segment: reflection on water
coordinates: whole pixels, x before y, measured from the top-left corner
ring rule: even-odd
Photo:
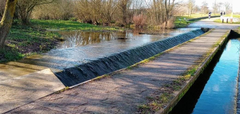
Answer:
[[[58,49],[65,48],[76,47],[94,44],[101,43],[105,42],[106,41],[116,40],[115,44],[116,43],[131,42],[137,39],[140,45],[151,42],[159,40],[166,37],[175,36],[189,31],[194,30],[194,28],[190,29],[184,28],[180,28],[182,29],[171,30],[173,29],[154,30],[138,30],[118,32],[95,32],[75,31],[68,31],[60,32],[60,33],[66,41],[61,42],[56,48]]]
[[[39,69],[38,66],[42,68],[51,68],[54,72],[78,65],[84,63],[103,57],[108,56],[112,54],[117,53],[136,47],[144,45],[148,43],[164,39],[171,36],[175,36],[180,34],[199,29],[200,28],[184,28],[180,29],[164,31],[137,31],[131,32],[133,31],[115,32],[94,32],[72,31],[67,31],[59,33],[67,40],[62,42],[55,48],[44,54],[31,56],[17,62],[32,65],[30,69]],[[6,71],[0,69],[0,76],[2,76],[1,73]],[[20,72],[23,70],[15,71],[16,72]],[[9,64],[2,64],[2,66]]]
[[[109,41],[113,39],[114,38],[113,33],[109,32],[85,32],[79,31],[75,31],[73,32],[61,32],[62,36],[67,40],[65,41],[60,43],[57,47],[58,48],[67,48],[72,47],[83,46],[91,44],[99,43],[103,41]]]
[[[197,114],[233,114],[235,110],[235,105],[236,89],[239,64],[239,51],[240,41],[236,39],[231,39],[228,43],[221,56],[219,60],[219,61],[214,68],[209,68],[207,69],[208,71],[202,74],[201,77],[191,88],[179,103],[173,110],[172,114],[177,114],[182,113],[186,114],[190,113]]]

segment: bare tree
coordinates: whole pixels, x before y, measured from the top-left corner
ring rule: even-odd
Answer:
[[[76,17],[83,22],[92,23],[91,16],[92,15],[91,12],[91,4],[89,2],[91,1],[85,0],[77,0],[79,1],[75,1],[74,12],[75,17]]]
[[[173,16],[174,6],[176,5],[175,0],[152,0],[150,4],[150,8],[148,10],[148,20],[150,20],[151,25],[161,25],[162,28],[173,28],[169,26],[173,24],[172,20]],[[171,23],[170,21],[171,19]]]
[[[165,15],[165,20],[164,20],[166,24],[164,25],[167,26],[168,26],[168,20],[171,18],[172,14],[171,16],[172,12],[173,9],[175,4],[175,0],[167,0],[169,1],[165,0],[165,13],[166,17]]]
[[[224,5],[225,9],[225,13],[229,14],[230,13],[232,12],[232,8],[230,3],[229,2],[225,2]]]
[[[96,24],[97,24],[101,23],[99,22],[101,18],[102,14],[102,12],[104,9],[102,8],[103,4],[102,0],[78,0],[77,2],[76,0],[75,9],[75,16],[77,17],[84,22]]]
[[[6,0],[0,0],[0,20],[2,18],[4,11]]]
[[[213,4],[213,13],[215,14],[219,14],[221,11],[220,12],[222,4],[221,2],[219,3],[215,0],[215,2]]]
[[[16,5],[17,1],[18,0],[7,0],[3,16],[1,20],[0,27],[0,49],[3,49],[4,47],[5,41],[10,29],[11,28],[14,15]]]
[[[127,18],[128,18],[129,9],[131,5],[131,0],[119,0],[117,6],[118,4],[119,13],[120,14],[118,14],[120,19],[120,23],[125,26],[128,24]]]
[[[73,4],[72,0],[58,0],[58,1],[48,4],[40,5],[35,7],[32,13],[32,14],[31,18],[38,19],[56,19],[67,20],[71,18],[72,16],[73,18]]]
[[[117,8],[117,1],[115,0],[104,0],[103,3],[103,8],[102,6],[103,11],[102,12],[102,16],[104,23],[107,23],[108,24],[112,21],[114,13],[116,12]]]
[[[208,3],[205,1],[203,1],[201,7],[201,11],[203,14],[207,14],[209,12]]]
[[[163,0],[152,0],[150,4],[149,2],[150,6],[150,7],[148,11],[149,17],[150,22],[149,23],[153,24],[151,25],[162,24],[164,20],[165,11],[164,10],[164,4]]]
[[[19,17],[21,21],[21,23],[26,25],[30,24],[30,17],[34,8],[37,6],[45,4],[48,4],[53,2],[57,0],[19,0],[19,3],[18,1],[17,6]]]
[[[176,4],[173,10],[173,15],[178,16],[188,15],[187,14],[188,10],[187,6],[189,6],[185,3],[179,3],[177,4]]]
[[[188,0],[188,16],[192,16],[191,15],[193,12],[195,5],[195,0]]]

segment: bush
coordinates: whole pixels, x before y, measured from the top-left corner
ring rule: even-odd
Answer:
[[[133,16],[133,23],[134,23],[136,28],[142,28],[146,25],[146,21],[147,17],[145,15],[141,14]]]
[[[168,23],[164,22],[161,26],[161,28],[165,28],[170,29],[175,28],[175,26],[174,22],[176,18],[174,17],[170,18],[167,22]]]
[[[32,16],[32,18],[37,19],[50,20],[48,19],[60,20],[58,19],[63,20],[68,20],[73,17],[73,12],[72,14],[73,8],[72,10],[73,6],[73,5],[71,1],[69,0],[59,0],[59,1],[51,3],[52,4],[46,4],[38,6],[34,9]]]

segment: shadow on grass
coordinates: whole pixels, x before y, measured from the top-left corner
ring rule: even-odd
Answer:
[[[20,52],[16,49],[8,46],[5,46],[5,48],[0,50],[0,63],[11,61],[19,60],[20,59],[24,57],[24,54],[18,53]]]

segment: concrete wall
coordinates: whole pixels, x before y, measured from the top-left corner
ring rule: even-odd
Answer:
[[[78,66],[66,69],[61,72],[55,73],[55,74],[62,82],[65,86],[73,86],[75,85],[102,75],[107,74],[120,69],[125,68],[143,60],[162,52],[175,46],[185,42],[191,39],[203,34],[204,32],[203,30],[199,29],[173,37],[151,43],[125,51],[118,53],[113,54],[110,56],[102,58],[92,61],[88,63],[82,64]]]

